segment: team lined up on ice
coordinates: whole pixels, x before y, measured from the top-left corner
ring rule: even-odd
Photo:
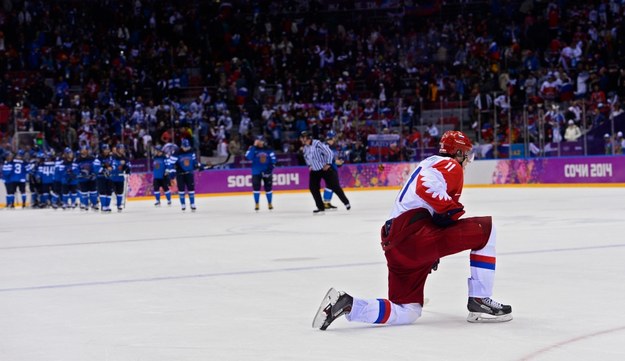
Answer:
[[[30,205],[34,208],[72,209],[80,207],[84,211],[92,210],[106,212],[111,212],[111,204],[114,192],[116,209],[120,212],[124,209],[131,165],[126,153],[125,146],[120,143],[111,148],[108,144],[103,144],[97,153],[86,145],[82,145],[79,151],[75,152],[70,148],[65,148],[62,154],[57,155],[52,151],[46,152],[40,151],[29,159],[23,150],[7,154],[2,169],[2,178],[7,191],[6,202],[7,208],[11,209],[20,204],[16,202],[17,192],[21,195],[21,205],[24,209],[27,205],[27,183],[30,193]],[[187,192],[192,211],[196,209],[195,202],[193,172],[198,169],[206,169],[196,159],[195,151],[191,148],[189,140],[183,139],[180,148],[173,145],[166,154],[161,146],[154,147],[153,170],[156,205],[160,205],[160,188],[164,191],[168,204],[172,203],[169,189],[170,179],[177,178],[180,202],[183,211],[187,208],[185,199]]]
[[[108,144],[103,144],[99,154],[94,155],[88,145],[83,145],[77,153],[69,147],[57,156],[53,151],[46,152],[40,151],[28,159],[26,153],[22,150],[18,150],[15,154],[9,153],[6,157],[2,170],[2,177],[7,191],[6,204],[9,209],[15,208],[17,191],[21,196],[21,205],[24,209],[27,204],[27,196],[26,187],[27,183],[30,191],[30,205],[35,208],[73,209],[79,207],[83,210],[99,210],[110,213],[112,196],[115,192],[116,206],[119,212],[125,206],[126,178],[130,171],[130,164],[123,144],[117,144],[112,150]]]

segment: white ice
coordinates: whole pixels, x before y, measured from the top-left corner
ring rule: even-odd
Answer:
[[[310,328],[313,315],[330,285],[363,298],[381,298],[387,295],[385,260],[379,244],[379,228],[386,219],[397,191],[346,191],[354,208],[347,212],[336,198],[337,211],[313,217],[314,204],[309,193],[275,193],[274,211],[267,211],[264,195],[261,210],[254,213],[252,196],[198,198],[197,213],[181,212],[176,197],[172,207],[154,208],[151,201],[130,201],[124,213],[102,214],[46,210],[0,210],[0,361],[66,361],[313,360],[625,360],[625,188],[467,188],[462,197],[468,215],[493,215],[498,233],[495,299],[513,306],[514,321],[500,324],[471,324],[466,321],[466,292],[469,269],[467,252],[443,259],[438,270],[428,280],[423,317],[411,326],[393,327],[350,323],[341,317],[326,332]]]

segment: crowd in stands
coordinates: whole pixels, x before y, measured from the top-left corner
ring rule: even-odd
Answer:
[[[190,139],[202,156],[241,155],[257,135],[263,133],[278,152],[296,152],[300,146],[297,136],[303,129],[322,139],[329,129],[339,132],[339,144],[351,162],[367,162],[367,135],[397,133],[401,138],[385,156],[389,160],[407,160],[407,148],[436,146],[439,127],[423,120],[424,112],[444,106],[470,107],[469,118],[460,120],[460,125],[473,130],[476,142],[487,144],[526,141],[549,143],[575,140],[619,116],[625,91],[625,5],[622,1],[555,1],[431,2],[427,17],[413,1],[248,1],[98,0],[94,1],[40,0],[4,0],[0,14],[0,147],[11,148],[6,141],[16,132],[39,132],[45,146],[56,150],[88,144],[95,150],[102,144],[124,143],[133,158],[144,158],[153,145]],[[611,126],[610,142],[616,142],[616,131]]]

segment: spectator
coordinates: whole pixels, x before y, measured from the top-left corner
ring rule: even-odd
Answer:
[[[614,103],[612,106],[612,110],[609,117],[610,120],[614,120],[622,114],[623,114],[623,110],[621,109],[621,105],[618,103]]]
[[[566,141],[571,142],[576,142],[582,135],[580,128],[575,124],[574,120],[570,119],[569,121],[568,119],[568,125],[565,131],[565,133],[564,137]]]
[[[228,154],[232,155],[233,156],[237,156],[242,155],[242,149],[241,144],[239,140],[239,136],[238,135],[234,135],[230,141],[228,143]]]
[[[401,158],[402,158],[401,150],[396,142],[392,142],[394,143],[391,143],[388,152],[387,161],[390,162],[398,162],[402,160]]]
[[[436,145],[438,142],[439,130],[437,126],[433,123],[432,124],[431,122],[427,124],[426,133],[427,133],[426,137],[424,141],[427,145],[431,147]]]
[[[625,154],[625,140],[623,136],[623,132],[619,131],[616,137],[614,147],[615,145],[615,154],[619,155],[624,154]]]
[[[605,135],[604,133],[604,153],[607,155],[612,155],[614,154],[614,150],[613,141],[610,135],[611,134],[606,133]]]
[[[367,161],[367,150],[363,143],[360,139],[357,139],[354,144],[352,149],[350,150],[349,157],[350,163],[363,163]]]
[[[372,19],[335,13],[329,4],[316,4],[328,20],[327,24],[296,20],[284,23],[283,11],[290,7],[277,1],[255,10],[260,22],[238,22],[237,16],[251,15],[247,2],[238,2],[224,11],[221,6],[195,0],[179,3],[170,1],[148,2],[98,0],[73,4],[64,12],[47,3],[27,2],[5,21],[15,31],[0,33],[0,47],[7,55],[0,65],[4,78],[0,83],[0,101],[12,107],[19,101],[29,106],[21,126],[43,129],[41,110],[51,105],[52,115],[48,115],[46,141],[59,149],[78,141],[66,136],[84,124],[70,119],[96,118],[96,108],[101,114],[88,141],[98,143],[129,137],[127,144],[140,157],[144,147],[141,129],[153,138],[168,141],[176,139],[184,126],[200,133],[190,135],[203,140],[213,126],[225,125],[224,139],[231,140],[244,118],[241,114],[245,110],[254,123],[249,128],[265,129],[269,120],[277,123],[278,134],[272,134],[275,149],[287,148],[289,136],[304,129],[321,134],[336,118],[350,142],[380,129],[379,119],[393,126],[394,111],[384,114],[383,108],[396,109],[399,96],[406,105],[421,99],[427,100],[412,110],[414,127],[421,110],[444,99],[456,99],[467,89],[481,89],[470,96],[481,121],[474,117],[476,134],[487,134],[495,129],[488,116],[493,102],[488,93],[495,89],[510,90],[511,119],[520,118],[520,102],[530,105],[570,100],[573,80],[576,84],[573,98],[588,101],[588,87],[623,97],[624,71],[618,64],[625,54],[619,34],[622,7],[593,2],[538,6],[523,5],[493,17],[502,21],[486,24],[477,16],[452,17],[454,4],[442,4],[438,16],[425,18],[424,33],[405,25],[401,14],[396,22],[382,16]],[[343,101],[356,103],[340,115],[337,111]],[[264,108],[280,116],[260,118]],[[209,31],[198,31],[197,24],[211,24]],[[510,134],[524,133],[518,121]],[[49,33],[49,29],[55,29],[52,39],[36,35]],[[6,133],[10,128],[0,121],[0,132]],[[587,124],[582,111],[576,123]],[[593,107],[609,102],[598,97]],[[471,4],[477,10],[484,10],[485,4]],[[118,19],[114,13],[135,14]],[[537,83],[545,86],[537,98]],[[585,110],[592,117],[600,118],[592,109]],[[601,115],[610,117],[607,105]],[[230,29],[227,34],[211,29]],[[74,34],[74,29],[81,29],[80,38]],[[122,134],[128,122],[131,131]],[[167,14],[163,21],[157,14]],[[137,123],[148,123],[137,129]]]

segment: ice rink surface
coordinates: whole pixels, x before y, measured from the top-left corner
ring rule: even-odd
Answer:
[[[379,243],[379,229],[388,215],[397,190],[347,192],[353,207],[313,217],[314,204],[309,193],[274,194],[274,211],[267,211],[264,195],[260,213],[253,212],[252,196],[198,198],[198,212],[181,212],[176,198],[173,207],[154,208],[151,201],[132,201],[123,213],[102,214],[46,210],[0,210],[0,361],[61,361],[312,360],[436,360],[625,360],[625,188],[466,188],[462,198],[469,215],[493,215],[498,234],[498,257],[494,299],[513,305],[514,321],[500,324],[471,324],[466,322],[467,280],[469,273],[468,252],[445,258],[427,281],[424,314],[414,325],[395,327],[364,325],[339,319],[325,332],[310,328],[313,315],[330,285],[362,298],[386,298],[386,265]]]

